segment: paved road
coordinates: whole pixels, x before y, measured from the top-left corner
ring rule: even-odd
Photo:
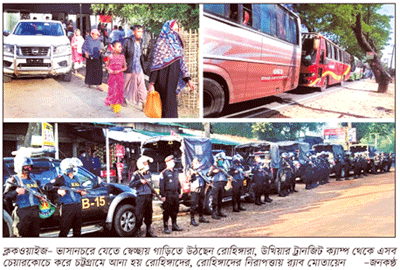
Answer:
[[[66,82],[58,81],[52,78],[43,79],[39,78],[35,79],[16,79],[9,83],[4,83],[4,119],[11,118],[76,118],[80,119],[85,118],[117,118],[115,114],[103,103],[108,93],[95,90],[94,88],[90,89],[84,84],[82,77],[78,74],[73,76],[71,82]],[[146,117],[139,107],[134,105],[131,105],[121,110],[121,118],[144,118]],[[106,85],[102,84],[103,89],[107,89]]]

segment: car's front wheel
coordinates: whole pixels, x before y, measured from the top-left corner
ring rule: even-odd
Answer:
[[[114,217],[114,229],[116,234],[121,237],[132,237],[134,232],[134,228],[136,219],[135,212],[135,207],[131,205],[123,205],[118,208]]]

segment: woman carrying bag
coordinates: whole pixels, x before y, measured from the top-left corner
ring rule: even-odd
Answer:
[[[162,118],[177,118],[178,114],[177,95],[187,84],[193,92],[194,88],[194,85],[191,80],[183,53],[183,42],[178,33],[179,29],[179,24],[174,20],[165,22],[155,44],[153,58],[150,71],[149,88],[149,92],[156,91],[160,94],[162,106]]]

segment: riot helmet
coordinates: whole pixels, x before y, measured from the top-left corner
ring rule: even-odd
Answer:
[[[17,174],[21,174],[21,173],[30,175],[29,174],[31,171],[33,164],[33,162],[31,158],[27,157],[22,157],[18,156],[14,158],[14,170]]]
[[[83,165],[81,160],[77,158],[66,158],[61,161],[60,166],[61,172],[67,175],[71,173],[72,173],[75,175],[76,175],[78,171],[78,167]]]

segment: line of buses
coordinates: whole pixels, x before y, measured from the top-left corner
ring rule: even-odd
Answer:
[[[226,105],[260,98],[280,93],[294,89],[300,86],[319,88],[323,90],[330,85],[341,83],[352,78],[357,80],[363,67],[362,62],[357,59],[319,33],[301,33],[301,22],[298,16],[280,4],[203,4],[203,98],[204,116],[208,116],[221,113]]]

